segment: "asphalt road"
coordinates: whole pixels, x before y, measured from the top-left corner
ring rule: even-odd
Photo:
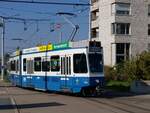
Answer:
[[[11,86],[11,85],[0,82],[0,113],[150,113],[150,95],[136,95],[119,93],[109,92],[104,95],[100,97],[87,97],[87,98],[72,96],[47,92],[43,92],[20,88]]]

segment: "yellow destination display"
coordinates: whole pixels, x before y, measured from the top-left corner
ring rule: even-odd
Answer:
[[[40,46],[39,45],[38,50],[41,52],[48,50],[52,50],[52,44],[48,44],[50,45],[46,45]]]
[[[17,57],[19,54],[20,56],[20,51],[18,49],[16,52]]]

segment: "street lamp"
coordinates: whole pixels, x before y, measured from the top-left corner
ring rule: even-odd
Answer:
[[[0,25],[1,29],[2,28],[1,41],[1,80],[5,79],[4,78],[4,41],[5,27],[4,18],[1,18]]]

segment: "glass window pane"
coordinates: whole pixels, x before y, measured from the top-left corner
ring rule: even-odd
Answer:
[[[120,63],[124,61],[125,57],[123,56],[116,56],[116,63]]]
[[[148,50],[150,53],[150,42],[148,45]]]
[[[23,59],[23,71],[26,71],[26,59]]]
[[[116,24],[114,23],[112,23],[112,34],[116,34]]]
[[[15,63],[16,67],[16,71],[15,69],[16,73],[17,73],[19,69],[19,62],[20,61],[16,60],[16,65]]]
[[[150,24],[148,24],[148,35],[150,35]]]
[[[126,59],[129,59],[130,49],[130,44],[126,44]]]
[[[115,34],[129,34],[130,32],[129,33],[130,29],[130,23],[112,23],[112,33]]]
[[[88,72],[87,67],[86,55],[84,54],[75,54],[74,53],[73,58],[74,64],[73,62],[74,68],[74,73],[87,73]]]
[[[51,59],[51,71],[60,71],[60,57],[58,56],[52,56]]]
[[[48,61],[42,61],[42,71],[50,71],[50,62]]]
[[[150,3],[148,6],[148,16],[150,16]]]
[[[101,54],[95,54],[97,53],[93,54],[89,54],[89,61],[90,71],[93,72],[103,72],[103,59]]]
[[[125,48],[125,45],[121,43],[119,44],[117,44],[116,47],[116,54],[124,54],[125,50],[124,52]]]
[[[32,64],[30,62],[32,61],[28,60],[27,61],[27,74],[30,74],[31,73],[30,69],[31,71],[30,67],[31,68],[30,64]]]
[[[14,71],[15,71],[16,67],[16,61],[14,60],[12,61],[11,62],[11,70]]]
[[[37,57],[35,58],[34,59],[34,71],[41,71],[41,57]]]
[[[130,4],[121,3],[117,3],[116,6],[116,14],[129,14],[130,10]]]

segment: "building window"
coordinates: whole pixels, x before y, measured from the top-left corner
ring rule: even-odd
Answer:
[[[129,3],[113,3],[112,6],[112,14],[121,15],[129,15],[130,13],[130,8],[131,10],[130,5]]]
[[[148,24],[148,34],[150,37],[150,24]]]
[[[84,54],[74,54],[73,57],[73,63],[74,69],[74,73],[87,73],[88,69],[87,71],[87,66],[86,55]]]
[[[122,34],[126,35],[130,34],[130,23],[112,23],[112,33],[115,34]]]
[[[129,53],[130,48],[130,44],[126,43],[117,43],[116,46],[116,63],[119,63],[128,59],[129,59],[129,55],[130,51]]]
[[[148,6],[148,16],[150,16],[150,3]]]
[[[92,28],[91,33],[91,37],[94,38],[98,38],[99,36],[99,28]]]
[[[94,21],[98,19],[99,15],[99,9],[96,10],[91,12],[91,17],[92,21]]]
[[[148,50],[150,53],[150,42],[148,45]]]
[[[24,58],[23,61],[23,71],[26,72],[26,58]]]
[[[41,57],[37,57],[35,58],[34,59],[34,71],[41,71]]]
[[[91,0],[93,6],[96,2],[97,4],[99,0]]]
[[[51,56],[51,71],[58,72],[56,71],[60,71],[60,57],[58,56]]]

